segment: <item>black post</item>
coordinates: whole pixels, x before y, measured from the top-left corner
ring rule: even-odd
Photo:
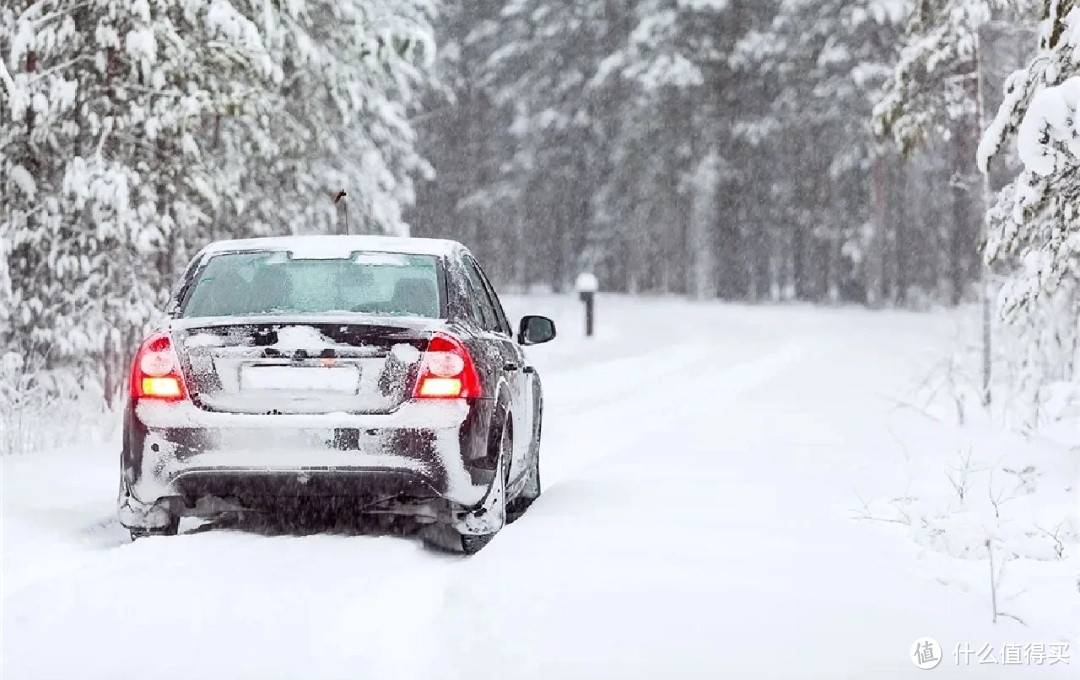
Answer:
[[[591,292],[581,292],[580,297],[585,306],[586,332],[586,337],[592,337],[594,334],[594,307],[595,293]]]
[[[584,303],[585,307],[586,320],[586,336],[591,338],[594,334],[595,316],[594,314],[595,300],[596,293],[599,289],[599,284],[595,275],[589,272],[582,272],[578,277],[575,283],[575,287],[579,293],[580,300]]]
[[[587,337],[592,337],[594,334],[594,307],[595,293],[587,293],[586,310],[586,331]]]

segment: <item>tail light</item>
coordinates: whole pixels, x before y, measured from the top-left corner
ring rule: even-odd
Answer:
[[[476,398],[482,396],[480,381],[474,364],[468,351],[458,338],[448,334],[437,333],[431,340],[422,358],[413,397],[417,399],[443,399]]]
[[[146,339],[136,354],[131,377],[131,399],[152,399],[166,401],[179,401],[187,398],[187,394],[178,358],[168,333],[155,333]]]

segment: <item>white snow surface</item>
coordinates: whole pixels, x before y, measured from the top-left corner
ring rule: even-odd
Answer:
[[[899,464],[906,460],[937,469],[946,459],[927,439],[931,421],[887,397],[904,393],[955,340],[952,315],[772,307],[755,308],[601,295],[597,304],[597,337],[584,339],[581,306],[575,296],[508,299],[512,314],[547,313],[560,324],[556,342],[529,350],[544,379],[546,403],[542,457],[543,495],[521,520],[503,530],[478,556],[465,558],[434,553],[410,538],[331,533],[272,535],[185,520],[179,537],[130,541],[115,519],[118,443],[2,459],[3,633],[0,676],[14,680],[109,680],[422,678],[884,680],[892,678],[1075,678],[1078,661],[1051,667],[957,666],[950,655],[955,644],[1051,643],[1077,631],[1076,562],[1023,562],[1027,583],[1007,582],[1008,609],[1028,620],[992,623],[986,562],[966,561],[917,545],[906,526],[856,520],[859,496],[877,499],[904,493]],[[928,676],[908,658],[914,640],[932,636],[945,650],[945,660]]]

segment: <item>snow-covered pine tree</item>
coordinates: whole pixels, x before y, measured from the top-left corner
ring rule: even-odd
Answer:
[[[1073,1],[1037,3],[1026,0],[942,0],[919,4],[910,25],[908,39],[889,94],[876,111],[881,130],[891,133],[906,151],[912,149],[931,129],[944,127],[943,121],[971,118],[978,105],[977,84],[981,78],[984,102],[997,95],[987,85],[987,73],[976,73],[978,62],[995,56],[987,43],[988,26],[1012,28],[1014,43],[1022,34],[1021,21],[1038,7],[1042,20],[1039,40],[1040,52],[1027,67],[1007,79],[1004,102],[984,133],[977,154],[978,166],[989,174],[992,160],[1001,156],[1010,135],[1026,127],[1019,147],[1029,169],[996,197],[996,205],[989,208],[985,256],[1001,270],[1018,269],[1005,286],[1001,296],[1002,308],[1012,327],[1000,329],[999,343],[1008,345],[1008,369],[1001,376],[1034,402],[1046,381],[1070,376],[1078,340],[1075,320],[1078,307],[1070,250],[1068,225],[1076,196],[1069,196],[1067,185],[1054,186],[1069,172],[1040,166],[1064,146],[1037,115],[1026,115],[1045,87],[1058,84],[1075,72],[1071,55],[1073,47],[1070,28],[1078,18]]]
[[[745,122],[741,132],[767,155],[782,154],[803,171],[779,178],[786,194],[775,223],[783,229],[769,240],[792,243],[786,250],[796,257],[811,257],[820,264],[821,288],[829,300],[844,297],[877,297],[873,290],[855,291],[857,287],[876,288],[875,275],[867,270],[870,263],[880,259],[890,240],[896,245],[889,251],[902,259],[919,255],[918,245],[905,231],[895,230],[890,239],[878,233],[877,216],[873,212],[875,167],[880,155],[870,122],[871,111],[894,58],[904,6],[884,0],[784,0],[768,27],[744,37],[732,58],[740,68],[773,82],[766,110]],[[900,301],[910,284],[908,267],[901,262],[894,269],[894,298]]]
[[[574,0],[508,0],[501,9],[497,31],[498,47],[493,45],[479,75],[480,83],[491,91],[494,105],[500,108],[509,122],[507,133],[514,153],[498,170],[499,176],[491,178],[502,195],[517,201],[523,237],[533,249],[528,257],[549,263],[546,279],[557,290],[568,285],[577,272],[592,220],[592,187],[596,184],[598,135],[593,108],[595,103],[585,88],[598,63],[610,17],[622,1],[582,2]],[[490,198],[485,203],[496,205]]]
[[[777,0],[606,0],[592,3],[455,1],[450,20],[442,23],[450,49],[441,65],[453,94],[423,114],[424,142],[442,175],[436,184],[426,186],[416,214],[425,234],[462,237],[493,261],[500,281],[525,285],[567,283],[567,269],[596,265],[605,285],[620,290],[682,292],[693,289],[735,300],[785,296],[811,300],[860,299],[869,279],[886,278],[886,304],[908,289],[962,294],[971,278],[979,219],[968,205],[972,191],[951,181],[952,167],[922,159],[902,168],[891,152],[884,171],[873,173],[890,226],[878,251],[887,254],[887,278],[855,265],[860,245],[847,238],[867,214],[865,142],[848,143],[843,135],[866,135],[866,103],[848,109],[849,94],[882,77],[871,68],[851,68],[836,49],[819,65],[815,50],[800,48],[800,39],[819,46],[830,31],[855,54],[891,39],[897,28],[880,31],[828,25],[826,17],[844,21],[844,14]],[[768,31],[776,12],[799,17],[783,37],[794,41],[785,78],[818,99],[790,101],[789,111],[805,104],[808,115],[782,133],[768,134],[779,95],[777,78],[734,63],[731,54],[748,30]],[[814,128],[828,98],[836,96],[852,119],[828,128],[827,147],[853,150],[836,163],[841,175],[830,177]],[[967,152],[959,145],[938,146],[933,154],[949,159],[962,158],[974,176],[974,126],[968,122]],[[855,8],[897,16],[906,2],[849,2]],[[957,214],[966,228],[947,245],[943,234]],[[715,196],[694,202],[695,186],[715,185]],[[951,192],[925,192],[927,186],[955,186]],[[809,85],[829,77],[819,96]],[[706,248],[715,255],[692,265]],[[691,182],[712,175],[715,182]]]
[[[621,102],[620,106],[609,107],[604,117],[609,141],[604,156],[607,170],[598,194],[598,223],[621,238],[627,290],[692,291],[695,295],[736,297],[750,293],[758,258],[750,255],[748,227],[737,216],[749,193],[743,183],[751,159],[742,155],[735,133],[738,112],[753,103],[757,83],[733,69],[728,61],[736,43],[755,22],[768,15],[774,3],[715,0],[687,0],[673,3],[654,0],[630,3],[629,24],[618,29],[615,44],[609,47],[590,85],[599,100]]]
[[[127,353],[160,303],[179,263],[213,236],[246,235],[262,231],[324,231],[339,228],[328,196],[342,187],[350,192],[356,230],[404,232],[399,205],[412,199],[411,174],[426,168],[413,149],[415,137],[406,117],[433,53],[430,24],[436,0],[266,3],[254,0],[89,0],[44,0],[24,6],[0,8],[4,70],[0,71],[0,154],[4,201],[0,234],[5,245],[3,315],[12,321],[0,331],[0,347],[43,365],[104,371],[104,391],[111,396],[120,385]]]
[[[53,1],[36,2],[7,17],[13,36],[3,57],[9,74],[7,115],[0,139],[5,169],[5,195],[13,198],[4,216],[12,289],[12,325],[5,330],[5,346],[16,348],[23,357],[50,366],[66,364],[82,369],[106,365],[105,390],[110,396],[119,385],[122,357],[160,302],[164,278],[171,274],[170,248],[177,235],[203,221],[209,168],[202,163],[193,125],[206,112],[229,101],[237,89],[231,78],[243,70],[228,65],[247,63],[246,55],[260,49],[257,32],[224,7],[177,2]]]
[[[650,288],[663,291],[682,290],[700,297],[717,296],[716,209],[721,181],[729,165],[720,155],[716,120],[701,110],[695,117],[689,104],[694,97],[706,102],[704,61],[715,61],[702,52],[700,42],[689,33],[696,9],[655,0],[644,0],[627,9],[630,21],[610,43],[590,85],[599,100],[621,102],[609,108],[606,123],[610,145],[603,155],[607,170],[597,193],[598,223],[614,236],[625,259],[623,278],[630,293]],[[696,129],[709,134],[709,142],[697,138]],[[728,9],[725,3],[712,9],[722,13]]]
[[[1075,259],[1080,233],[1073,224],[1080,209],[1080,183],[1075,176],[1080,164],[1080,131],[1074,119],[1080,104],[1080,54],[1075,53],[1076,26],[1080,20],[1080,10],[1074,0],[1048,3],[1044,10],[1038,38],[1038,52],[1026,69],[1014,73],[1006,84],[1006,98],[984,136],[979,151],[979,163],[985,170],[1014,135],[1025,169],[1013,184],[1003,191],[991,216],[991,232],[986,255],[993,260],[1014,259],[1020,266],[1022,275],[1015,278],[1004,294],[1004,311],[1008,314],[1045,295],[1052,295],[1066,282],[1080,281],[1080,263]]]
[[[979,29],[998,10],[1025,0],[918,0],[908,3],[911,8],[899,57],[875,111],[875,120],[880,134],[893,137],[904,155],[911,153],[932,131],[946,128],[951,120],[962,117],[971,118],[975,114],[976,68]]]
[[[986,258],[1011,272],[1000,296],[1001,309],[1018,338],[1022,381],[1037,389],[1050,381],[1075,379],[1076,352],[1080,345],[1077,322],[1080,311],[1080,230],[1075,225],[1080,212],[1080,128],[1075,119],[1080,108],[1080,54],[1076,50],[1080,5],[1073,0],[1045,4],[1038,33],[1038,51],[1027,66],[1013,74],[1006,82],[1004,101],[982,138],[978,161],[985,172],[1014,138],[1024,168],[1015,181],[1001,191],[990,214]]]
[[[983,185],[973,162],[980,128],[989,112],[980,109],[996,99],[992,65],[1001,57],[998,42],[1008,43],[1012,38],[998,35],[1004,26],[1019,30],[1038,2],[1034,0],[922,0],[913,3],[898,62],[874,113],[879,134],[892,137],[906,158],[921,146],[947,143],[954,162],[950,182],[953,205],[951,227],[958,233],[951,258],[953,269],[954,299],[959,299],[961,282],[970,276],[964,257],[970,246],[981,242],[987,200],[985,187],[1001,185],[995,180]]]
[[[275,86],[244,104],[243,108],[206,121],[207,132],[215,141],[214,154],[241,186],[229,195],[215,222],[215,233],[229,233],[238,227],[245,234],[345,232],[345,221],[329,198],[340,189],[348,191],[349,229],[354,233],[408,233],[401,208],[414,199],[413,178],[431,170],[415,149],[416,135],[408,119],[430,81],[435,51],[432,26],[437,0],[302,0],[264,8],[261,2],[253,3],[251,19],[260,25],[276,72]]]
[[[457,0],[442,4],[438,24],[439,57],[435,76],[439,84],[429,92],[417,122],[422,153],[435,169],[435,180],[419,183],[416,209],[407,216],[416,235],[446,236],[465,242],[484,263],[489,275],[505,284],[516,283],[522,287],[542,262],[531,249],[542,235],[526,234],[527,218],[511,182],[512,174],[499,172],[515,153],[510,133],[511,110],[494,104],[495,88],[491,81],[479,78],[491,54],[502,41],[500,14],[505,0]]]

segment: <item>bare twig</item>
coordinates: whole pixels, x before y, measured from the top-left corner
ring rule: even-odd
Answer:
[[[860,495],[856,492],[855,496],[859,499],[861,506],[861,511],[856,514],[854,519],[858,521],[869,521],[898,524],[910,526],[910,518],[907,513],[893,505],[902,518],[896,518],[882,517],[875,514],[871,509],[868,502]]]
[[[897,443],[901,450],[905,461],[910,465],[912,461],[909,449],[906,444],[896,433],[890,426],[886,426],[886,430],[895,442]]]
[[[1067,524],[1063,520],[1052,533],[1038,525],[1034,525],[1034,529],[1041,535],[1053,541],[1054,545],[1053,549],[1059,559],[1063,559],[1065,552],[1065,544],[1060,534]]]
[[[997,591],[1001,575],[1001,571],[996,571],[994,567],[994,553],[992,544],[992,540],[988,538],[985,543],[988,550],[989,558],[991,581],[991,594],[993,613],[993,622],[995,625],[1000,617],[1010,618],[1026,627],[1027,625],[1025,621],[1016,615],[998,609],[998,604]],[[1004,560],[1001,569],[1003,570],[1008,560]]]
[[[994,557],[992,545],[992,541],[988,538],[985,543],[989,554],[991,597],[992,601],[993,619],[993,623],[997,623],[998,616],[997,599],[997,579],[994,567]]]
[[[879,396],[893,403],[897,409],[907,409],[915,412],[934,422],[940,423],[942,421],[928,412],[923,408],[904,400],[892,396],[881,394],[879,392]]]
[[[965,501],[967,494],[975,483],[971,477],[972,473],[980,470],[972,466],[972,457],[973,451],[972,447],[968,447],[965,453],[959,453],[961,467],[947,470],[946,475],[962,503]],[[953,472],[957,475],[954,477]]]
[[[997,613],[997,616],[1009,618],[1014,620],[1026,627],[1028,626],[1024,620],[1017,616],[1007,612],[1002,611]]]
[[[992,467],[990,471],[990,478],[988,486],[989,498],[995,513],[995,518],[1001,519],[1001,507],[1007,502],[1013,500],[1021,495],[1016,493],[1015,487],[1012,493],[1008,493],[1002,488],[996,494],[994,490],[994,475],[996,468]]]

